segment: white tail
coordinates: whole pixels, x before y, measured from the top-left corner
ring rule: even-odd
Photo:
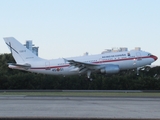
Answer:
[[[28,63],[26,62],[41,60],[41,58],[40,58],[34,54],[19,42],[14,38],[12,37],[5,37],[4,39],[12,54],[12,55],[17,63]]]

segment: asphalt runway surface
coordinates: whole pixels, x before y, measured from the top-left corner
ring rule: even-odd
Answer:
[[[8,96],[4,95],[6,96],[0,96],[0,117],[47,117],[68,118],[143,118],[148,119],[153,118],[155,119],[160,118],[160,97],[55,97],[27,96]]]

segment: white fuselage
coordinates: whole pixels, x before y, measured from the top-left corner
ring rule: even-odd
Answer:
[[[102,54],[93,55],[79,56],[81,57],[66,58],[69,60],[71,59],[76,61],[95,64],[101,65],[99,64],[105,64],[118,65],[120,69],[121,70],[125,70],[132,69],[140,67],[147,65],[149,65],[153,62],[155,61],[152,55],[151,55],[147,52],[136,50],[132,50],[130,51],[118,52],[114,52]],[[62,75],[64,76],[69,75],[80,74],[79,72],[79,68],[77,67],[72,66],[62,58],[62,59],[44,60],[30,62],[31,68],[25,71],[29,71],[31,72],[47,74],[58,75]],[[15,69],[19,69],[18,67],[14,68]],[[13,66],[9,66],[12,68],[13,68]],[[20,68],[21,70],[23,69],[21,68]],[[96,71],[98,71],[97,68]]]
[[[34,54],[18,41],[13,37],[5,37],[4,40],[6,44],[10,50],[16,62],[17,63],[8,63],[9,67],[13,69],[23,70],[31,72],[46,74],[57,75],[62,75],[64,76],[69,75],[82,74],[86,73],[88,79],[89,78],[90,80],[90,76],[92,72],[98,72],[108,74],[112,74],[117,73],[122,70],[127,70],[141,67],[146,65],[150,65],[150,64],[158,59],[156,56],[152,55],[148,52],[143,51],[139,48],[135,48],[134,50],[128,51],[128,49],[124,48],[120,48],[120,50],[113,50],[115,49],[103,51],[102,54],[92,55],[85,54],[84,56],[68,58],[57,59],[49,60],[43,59],[39,57]]]

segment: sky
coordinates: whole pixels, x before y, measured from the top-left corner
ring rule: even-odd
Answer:
[[[103,50],[112,48],[113,47],[126,47],[130,50],[140,46],[142,50],[150,52],[155,55],[159,57],[159,59],[152,64],[160,65],[160,6],[160,0],[0,0],[1,5],[0,8],[0,54],[6,53],[10,53],[10,52],[3,39],[3,37],[15,37],[19,41],[24,44],[26,40],[32,40],[35,45],[39,47],[39,56],[46,59],[63,58],[78,56],[80,56],[87,52],[92,55],[101,53]]]

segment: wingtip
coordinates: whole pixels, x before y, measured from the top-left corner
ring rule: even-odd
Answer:
[[[64,58],[63,59],[65,63],[69,61],[68,60]]]

